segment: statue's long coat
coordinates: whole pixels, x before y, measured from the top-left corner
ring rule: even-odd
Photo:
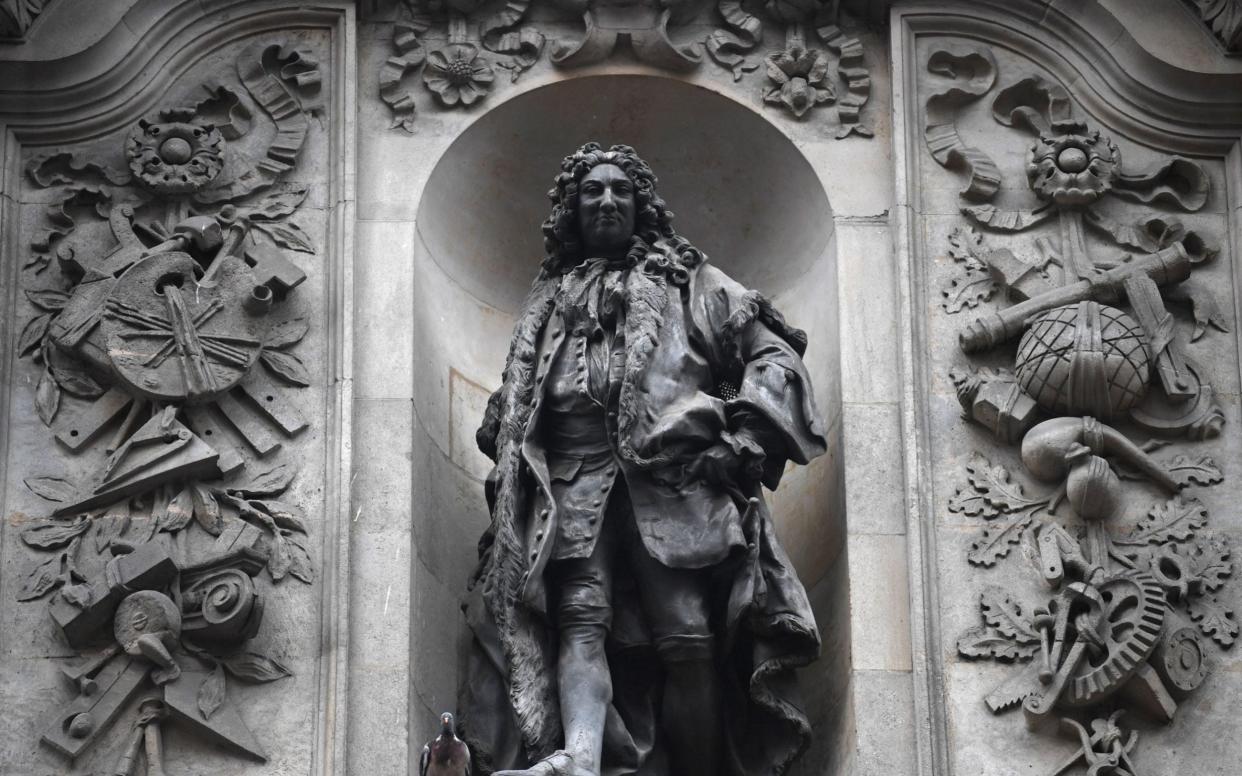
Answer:
[[[821,642],[804,590],[777,541],[758,481],[727,488],[700,482],[680,485],[687,464],[740,423],[760,424],[768,451],[762,483],[775,488],[788,458],[802,464],[825,451],[824,432],[801,357],[806,341],[757,293],[749,292],[711,265],[686,267],[667,254],[651,254],[645,264],[626,271],[618,332],[624,350],[612,359],[606,408],[608,428],[628,490],[638,530],[649,553],[670,567],[714,569],[713,628],[719,639],[726,714],[726,774],[781,774],[806,746],[811,728],[798,703],[793,669],[816,658]],[[549,488],[549,475],[538,431],[542,378],[566,336],[552,314],[563,275],[537,279],[515,329],[501,387],[492,397],[477,440],[496,465],[487,483],[493,523],[480,543],[480,565],[464,608],[475,640],[460,699],[465,736],[484,770],[524,767],[562,746],[557,693],[557,639],[544,578],[557,516],[538,518],[530,512],[536,490]],[[657,725],[660,665],[644,638],[635,595],[620,581],[614,595],[615,620],[608,651],[615,692],[605,735],[604,774],[670,774]],[[736,388],[736,399],[720,399],[723,384]]]

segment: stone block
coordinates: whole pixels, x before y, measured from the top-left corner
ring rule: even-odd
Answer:
[[[855,670],[910,671],[912,665],[906,539],[898,535],[865,535],[851,534],[847,541],[847,548],[850,585],[852,663]]]

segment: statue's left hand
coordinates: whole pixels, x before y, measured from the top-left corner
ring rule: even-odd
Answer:
[[[745,482],[758,481],[762,475],[762,466],[764,455],[762,448],[745,433],[723,434],[720,442],[704,451],[687,466],[682,484],[698,480],[715,485],[740,485]]]

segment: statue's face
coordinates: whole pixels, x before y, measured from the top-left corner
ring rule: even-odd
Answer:
[[[579,191],[578,225],[587,256],[611,258],[624,255],[629,247],[630,240],[634,233],[636,214],[636,201],[634,184],[621,168],[612,164],[602,164],[593,168],[580,182]]]

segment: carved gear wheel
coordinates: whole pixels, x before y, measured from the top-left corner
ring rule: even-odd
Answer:
[[[1153,661],[1160,675],[1174,691],[1181,693],[1189,693],[1200,687],[1208,672],[1208,664],[1202,638],[1194,627],[1182,627],[1168,634],[1161,646],[1157,660]]]
[[[1088,706],[1105,698],[1120,688],[1149,658],[1160,641],[1166,613],[1165,590],[1149,573],[1137,571],[1128,571],[1107,579],[1096,586],[1104,603],[1102,636],[1105,647],[1099,656],[1086,655],[1070,678],[1060,697],[1064,705],[1074,707]]]

